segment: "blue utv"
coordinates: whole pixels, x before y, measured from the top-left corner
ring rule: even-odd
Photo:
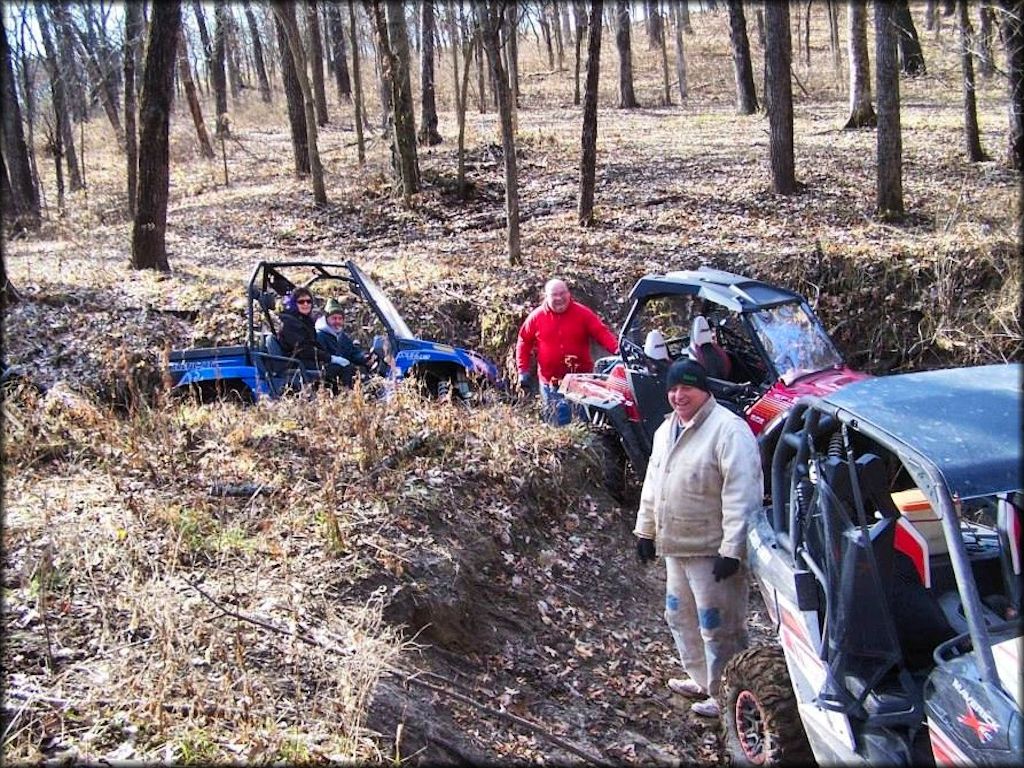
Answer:
[[[317,369],[285,354],[277,339],[279,305],[296,287],[307,287],[321,304],[331,297],[352,297],[346,305],[345,329],[353,336],[374,333],[371,358],[377,362],[371,372],[393,382],[411,377],[416,379],[431,397],[451,397],[470,402],[481,385],[499,385],[497,365],[474,351],[417,338],[386,294],[352,260],[342,264],[313,261],[261,262],[256,265],[247,284],[246,341],[240,345],[175,350],[170,353],[168,370],[173,390],[193,392],[202,398],[237,396],[248,403],[264,396],[273,398],[316,384],[321,375]]]

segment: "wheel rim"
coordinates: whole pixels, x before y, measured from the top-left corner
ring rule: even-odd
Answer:
[[[763,712],[755,695],[747,690],[742,690],[737,696],[735,704],[735,714],[736,728],[740,746],[746,759],[754,765],[762,765],[766,763],[768,747],[768,738],[766,733]]]

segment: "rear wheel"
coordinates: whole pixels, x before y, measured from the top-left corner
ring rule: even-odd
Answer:
[[[721,689],[723,741],[729,758],[734,765],[751,766],[802,765],[813,764],[813,756],[800,719],[782,648],[775,646],[751,648],[734,656],[724,670]]]
[[[596,434],[593,443],[598,460],[602,483],[607,492],[617,501],[624,503],[627,499],[627,458],[618,436],[612,432],[601,432]]]

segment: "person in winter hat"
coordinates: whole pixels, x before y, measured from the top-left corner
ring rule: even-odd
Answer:
[[[284,311],[279,314],[280,328],[276,336],[286,356],[297,358],[308,368],[317,368],[321,370],[323,381],[333,389],[337,389],[338,385],[344,381],[344,370],[351,362],[342,355],[332,355],[331,352],[318,344],[313,312],[314,299],[310,291],[304,287],[297,287],[285,298]]]
[[[642,563],[653,561],[658,553],[665,558],[667,574],[665,616],[688,678],[668,680],[671,691],[696,700],[690,711],[705,717],[719,717],[718,694],[723,667],[734,654],[746,647],[747,571],[744,565],[747,514],[759,508],[763,497],[763,478],[757,442],[746,422],[718,403],[709,391],[706,369],[691,358],[681,358],[668,367],[666,381],[671,410],[655,434],[634,531],[637,541],[637,554]]]
[[[351,387],[353,383],[355,372],[355,366],[372,367],[371,358],[341,329],[344,321],[344,309],[342,303],[332,297],[325,305],[324,311],[315,324],[317,344],[333,356],[337,356],[346,360],[347,364],[343,366],[342,380],[345,385]]]

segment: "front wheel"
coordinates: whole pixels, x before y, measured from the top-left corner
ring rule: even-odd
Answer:
[[[751,766],[806,765],[815,763],[802,725],[782,649],[776,646],[750,648],[733,657],[724,669],[721,689],[723,742],[729,758],[734,765]]]

